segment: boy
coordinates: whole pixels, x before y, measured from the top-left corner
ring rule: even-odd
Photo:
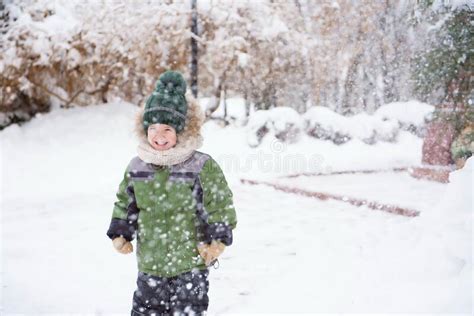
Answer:
[[[137,237],[136,253],[138,269],[137,288],[133,295],[132,315],[205,315],[208,307],[209,267],[233,240],[232,230],[236,227],[237,222],[232,193],[218,164],[210,155],[196,150],[202,146],[201,126],[204,120],[202,112],[196,100],[186,93],[186,84],[181,74],[173,71],[167,71],[160,76],[154,91],[138,114],[135,126],[139,137],[138,156],[131,160],[120,183],[107,236],[112,239],[114,248],[125,255],[133,251],[132,240]]]

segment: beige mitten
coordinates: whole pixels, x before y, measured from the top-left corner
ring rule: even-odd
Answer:
[[[123,237],[121,237],[123,236],[113,239],[113,245],[115,249],[119,252],[123,254],[127,254],[132,252],[133,251],[133,247],[132,243],[128,241]]]
[[[198,250],[201,256],[205,260],[205,264],[208,265],[215,259],[223,252],[225,248],[225,244],[217,240],[212,240],[211,244],[203,243],[199,243],[198,246]]]

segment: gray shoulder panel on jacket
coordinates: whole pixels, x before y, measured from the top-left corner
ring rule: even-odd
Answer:
[[[127,169],[128,172],[136,172],[151,171],[153,172],[154,170],[151,165],[143,161],[137,156],[135,156],[130,162]]]
[[[183,173],[188,172],[199,173],[203,167],[206,161],[211,158],[210,155],[207,154],[199,151],[195,151],[193,155],[189,158],[183,162],[178,164],[174,165],[171,166],[171,171],[174,173]]]

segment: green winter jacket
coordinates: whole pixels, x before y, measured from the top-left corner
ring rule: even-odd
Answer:
[[[137,237],[136,251],[138,270],[153,275],[171,277],[195,268],[202,269],[206,268],[204,260],[199,254],[197,245],[200,240],[210,243],[212,239],[219,240],[228,246],[232,243],[232,231],[236,226],[237,222],[232,193],[221,169],[215,160],[205,153],[195,151],[191,158],[180,164],[168,166],[159,166],[143,162],[138,156],[131,160],[120,183],[109,229],[106,234],[112,239],[122,235],[128,242]]]

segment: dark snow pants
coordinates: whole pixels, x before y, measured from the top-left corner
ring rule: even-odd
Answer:
[[[205,315],[208,307],[209,301],[208,294],[209,282],[208,278],[209,274],[209,268],[200,270],[195,268],[191,271],[172,277],[160,277],[138,271],[137,288],[133,295],[133,304],[131,316],[146,315],[154,315],[159,316],[163,315],[178,316],[187,315],[191,316],[194,315],[198,316]]]

